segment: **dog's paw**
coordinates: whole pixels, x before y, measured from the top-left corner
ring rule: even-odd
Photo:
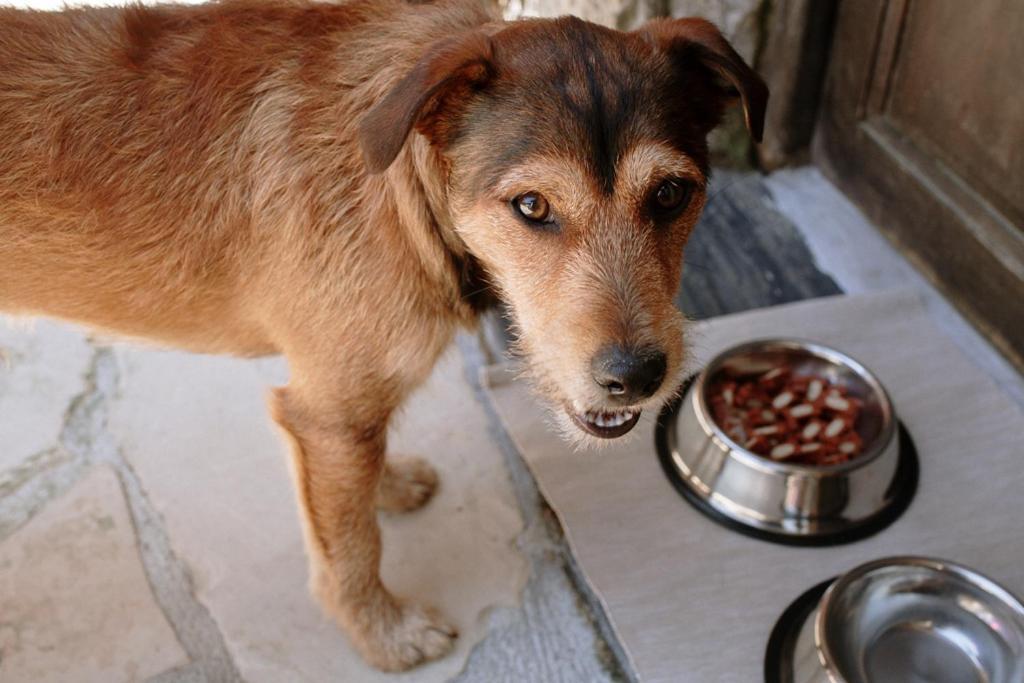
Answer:
[[[374,637],[363,640],[361,649],[366,660],[372,665],[384,671],[402,671],[445,655],[452,650],[457,634],[456,629],[449,624],[433,609],[414,604],[402,604],[392,618],[376,622]]]
[[[391,459],[387,461],[377,494],[377,507],[383,511],[399,513],[413,511],[426,504],[438,487],[438,476],[436,470],[422,458],[404,457]]]

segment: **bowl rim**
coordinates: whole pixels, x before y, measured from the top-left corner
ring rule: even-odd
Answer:
[[[727,446],[730,454],[748,466],[773,473],[801,474],[812,476],[829,476],[859,469],[877,459],[896,436],[896,417],[889,394],[877,376],[862,363],[849,355],[825,344],[794,337],[764,337],[746,341],[728,348],[715,355],[702,369],[690,390],[696,403],[696,416],[702,426]],[[708,378],[729,358],[742,352],[767,346],[776,346],[809,353],[834,364],[845,366],[860,376],[878,396],[882,412],[882,430],[868,451],[846,462],[832,465],[808,465],[771,460],[745,449],[726,434],[713,418],[704,397],[704,391]]]
[[[994,580],[975,570],[953,561],[932,557],[908,555],[900,555],[873,560],[857,566],[838,577],[827,589],[821,598],[814,614],[814,639],[821,663],[831,674],[844,680],[836,664],[837,659],[826,635],[825,623],[837,599],[852,583],[875,571],[888,568],[926,568],[938,574],[952,576],[976,587],[1019,614],[1024,623],[1024,603],[1017,595]],[[1024,627],[1019,631],[1024,636]]]

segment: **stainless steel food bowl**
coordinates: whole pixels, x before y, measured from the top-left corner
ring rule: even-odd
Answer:
[[[674,470],[684,494],[743,531],[752,530],[778,540],[827,538],[876,524],[901,503],[904,507],[913,488],[899,485],[906,472],[902,471],[897,423],[889,397],[879,381],[864,366],[843,353],[816,343],[785,339],[768,339],[744,343],[720,354],[692,381],[676,411],[663,417],[658,437],[664,466]],[[864,404],[856,426],[865,451],[848,462],[828,466],[800,465],[766,459],[736,444],[712,418],[708,390],[718,379],[760,374],[785,363],[797,374],[815,374],[842,385]]]
[[[913,557],[898,557],[869,562],[843,575],[830,586],[800,632],[794,649],[793,683],[1024,683],[1024,606],[1019,599],[989,579],[969,569],[947,561]]]

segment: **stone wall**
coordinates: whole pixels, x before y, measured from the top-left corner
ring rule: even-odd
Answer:
[[[651,17],[665,16],[668,12],[668,2],[661,0],[506,0],[503,4],[506,17],[517,18],[527,16],[552,17],[569,14],[611,27],[627,30],[637,27]]]

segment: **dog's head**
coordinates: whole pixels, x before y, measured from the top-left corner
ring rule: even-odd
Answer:
[[[760,140],[768,89],[711,24],[699,19],[657,20],[632,33],[619,32],[571,18],[519,22],[457,36],[435,46],[367,115],[360,126],[367,168],[374,173],[388,168],[413,128],[426,137],[446,159],[448,199],[455,230],[509,306],[518,331],[518,343],[542,392],[564,411],[564,423],[570,433],[609,438],[627,433],[636,423],[642,410],[659,406],[676,391],[684,371],[683,318],[672,301],[680,282],[683,247],[704,205],[708,170],[707,133],[719,123],[724,107],[737,98],[742,102],[750,134]]]

